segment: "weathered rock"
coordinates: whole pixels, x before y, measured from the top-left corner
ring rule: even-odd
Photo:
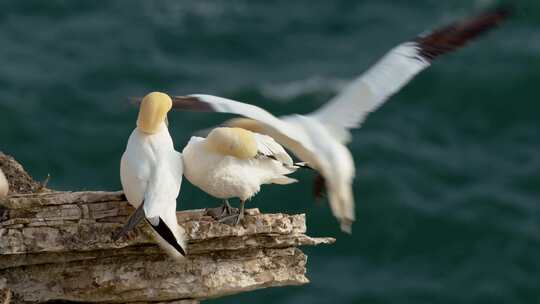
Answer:
[[[178,221],[186,230],[189,238],[188,257],[181,263],[173,261],[154,243],[149,228],[141,224],[131,239],[113,242],[111,237],[123,224],[133,209],[119,192],[50,192],[24,195],[14,195],[0,202],[0,277],[5,280],[4,288],[8,288],[13,294],[12,301],[27,302],[41,302],[55,300],[87,302],[114,302],[118,303],[160,301],[197,300],[227,295],[266,287],[304,284],[309,281],[305,276],[306,257],[296,246],[326,244],[334,242],[332,238],[312,238],[305,235],[306,228],[304,215],[262,214],[256,209],[250,209],[241,226],[230,226],[216,222],[201,210],[178,212]]]
[[[140,224],[129,239],[114,242],[111,237],[125,222],[133,210],[121,192],[55,192],[34,181],[14,159],[0,152],[0,166],[6,173],[11,192],[7,198],[0,198],[0,303],[35,303],[51,301],[67,301],[105,303],[160,303],[193,304],[202,300],[266,287],[305,284],[309,280],[305,277],[307,257],[296,247],[306,245],[331,244],[335,240],[331,238],[312,238],[306,235],[305,215],[262,214],[256,209],[251,209],[240,226],[230,226],[219,223],[204,215],[203,209],[177,212],[178,223],[185,228],[188,235],[188,256],[180,262],[170,259],[154,242],[149,228]]]

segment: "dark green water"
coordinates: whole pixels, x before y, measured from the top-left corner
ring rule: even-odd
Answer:
[[[267,186],[251,203],[265,211],[307,212],[310,235],[338,237],[335,246],[308,249],[310,286],[271,289],[213,301],[220,304],[235,301],[247,303],[540,303],[540,133],[538,85],[540,78],[540,1],[516,1],[519,11],[509,23],[468,48],[440,60],[368,119],[363,128],[355,131],[351,148],[358,166],[355,187],[358,220],[352,236],[341,234],[326,205],[314,205],[311,198],[311,172],[298,173],[301,182],[287,187]],[[50,186],[59,189],[119,189],[118,163],[138,112],[124,101],[127,96],[139,96],[155,89],[177,94],[212,93],[255,103],[276,113],[307,112],[317,107],[394,45],[426,29],[457,19],[496,2],[487,0],[421,1],[155,1],[1,1],[0,7],[0,149],[17,157],[38,180],[51,173]],[[192,132],[224,120],[222,115],[172,113],[169,118],[177,148],[181,150]],[[216,205],[216,201],[184,182],[180,199],[180,209]]]

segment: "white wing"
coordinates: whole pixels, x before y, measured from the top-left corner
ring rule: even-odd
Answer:
[[[183,166],[181,154],[177,152],[173,152],[166,156],[153,171],[146,190],[143,208],[146,217],[151,226],[157,234],[160,246],[168,252],[171,256],[176,257],[185,256],[186,240],[185,231],[178,225],[176,215],[176,199],[179,195],[183,170]]]
[[[369,113],[375,110],[386,101],[388,97],[395,93],[420,71],[429,66],[429,62],[417,56],[418,52],[417,46],[413,43],[405,43],[392,50],[375,65],[364,74],[351,83],[338,95],[332,99],[321,108],[311,114],[315,118],[331,126],[346,128],[347,129],[357,127],[361,124]]]
[[[374,111],[384,103],[387,99],[398,91],[404,86],[416,75],[429,66],[432,60],[439,56],[458,49],[474,38],[499,24],[508,14],[508,10],[498,9],[437,29],[412,41],[401,44],[393,49],[366,72],[350,84],[340,93],[318,110],[309,115],[324,123],[342,142],[347,141],[349,137],[347,129],[359,127],[370,112]]]
[[[263,109],[254,105],[249,104],[217,96],[202,94],[192,94],[194,95],[182,96],[176,96],[172,97],[173,101],[173,108],[187,110],[207,112],[216,112],[236,114],[250,118],[271,126],[278,126],[281,124],[280,120],[270,113]]]
[[[243,116],[257,121],[265,126],[270,132],[272,137],[276,138],[275,134],[285,141],[292,142],[291,144],[303,146],[309,145],[309,139],[307,138],[292,125],[281,120],[265,110],[257,106],[217,96],[202,94],[195,94],[186,96],[176,96],[172,97],[173,101],[173,108],[190,111],[213,112],[229,113]],[[278,140],[282,145],[282,140]],[[311,147],[306,147],[309,151]]]
[[[275,159],[287,166],[291,167],[294,165],[292,159],[282,146],[279,144],[270,136],[257,133],[253,133],[256,141],[259,153],[264,155]]]

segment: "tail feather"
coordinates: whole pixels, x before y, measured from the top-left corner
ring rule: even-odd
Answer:
[[[351,220],[345,219],[341,219],[340,223],[340,227],[342,231],[348,234],[352,234],[352,225],[353,221]]]
[[[337,218],[340,223],[340,227],[343,232],[350,234],[352,233],[352,224],[355,220],[354,209],[354,200],[352,192],[350,191],[350,187],[346,187],[338,185],[332,185],[328,184],[326,179],[322,175],[318,174],[315,178],[314,183],[313,193],[316,200],[323,198],[325,194],[328,196],[329,202],[333,215]]]
[[[328,185],[327,185],[329,200],[332,211],[334,215],[340,223],[341,230],[346,233],[352,233],[352,224],[355,220],[354,201],[352,191],[350,191],[350,187],[341,186],[334,189]]]
[[[176,227],[169,227],[162,218],[159,218],[156,225],[155,221],[148,220],[148,222],[153,229],[155,233],[156,239],[161,248],[162,248],[172,257],[176,259],[183,258],[186,254],[186,249],[185,234],[182,228],[176,224]],[[176,231],[172,232],[174,228]]]

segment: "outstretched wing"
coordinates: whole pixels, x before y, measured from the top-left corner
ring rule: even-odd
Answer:
[[[311,150],[310,141],[301,130],[297,130],[294,126],[276,117],[260,107],[250,104],[212,95],[202,94],[195,94],[184,96],[172,96],[173,108],[187,111],[210,112],[216,112],[234,114],[246,117],[254,120],[257,124],[261,124],[267,133],[271,133],[272,137],[279,136],[278,141],[286,146],[283,142],[285,141],[290,145],[301,146],[308,150]]]
[[[509,13],[506,9],[497,9],[442,27],[397,46],[388,53],[366,72],[350,84],[341,92],[322,107],[309,115],[323,123],[339,137],[344,141],[348,141],[348,133],[347,129],[359,127],[370,112],[374,111],[404,86],[417,74],[429,66],[433,60],[439,56],[458,49],[471,40],[502,22]]]
[[[202,94],[192,94],[194,95],[180,96],[173,96],[172,99],[173,103],[172,108],[186,111],[209,112],[216,112],[236,114],[250,118],[271,126],[279,126],[282,122],[269,112],[257,106],[217,96]]]

